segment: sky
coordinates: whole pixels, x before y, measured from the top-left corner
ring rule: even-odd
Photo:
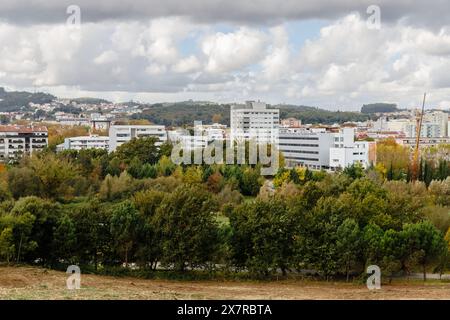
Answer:
[[[332,110],[359,110],[363,104],[377,102],[397,103],[402,109],[420,106],[423,93],[427,92],[427,108],[450,109],[450,19],[447,14],[450,6],[447,0],[421,1],[405,0],[389,1],[317,0],[313,1],[207,0],[136,0],[132,1],[114,0],[1,0],[0,6],[0,85],[10,90],[46,91],[61,97],[99,97],[118,102],[132,100],[146,102],[180,101],[190,99],[229,103],[260,99],[272,104],[285,103],[316,106]],[[379,8],[379,18],[373,10],[373,4]]]

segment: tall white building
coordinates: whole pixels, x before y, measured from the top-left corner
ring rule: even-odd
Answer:
[[[230,139],[233,141],[239,141],[254,140],[257,142],[272,143],[276,143],[278,138],[279,124],[279,110],[268,108],[266,104],[262,102],[248,101],[245,106],[235,105],[231,107],[230,114]]]
[[[155,137],[159,140],[155,145],[160,145],[166,141],[167,141],[167,133],[164,126],[160,125],[112,125],[109,130],[109,151],[115,151],[117,147],[135,138],[146,137]]]

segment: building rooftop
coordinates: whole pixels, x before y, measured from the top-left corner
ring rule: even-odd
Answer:
[[[24,133],[43,132],[49,132],[46,126],[23,125],[0,125],[0,132],[13,132]]]

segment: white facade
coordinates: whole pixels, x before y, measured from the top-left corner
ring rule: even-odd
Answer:
[[[105,136],[91,135],[92,136],[87,136],[71,137],[64,139],[63,150],[76,150],[93,149],[91,148],[98,149],[102,149],[109,150],[109,137]]]
[[[48,145],[48,132],[46,127],[42,126],[32,126],[10,125],[6,125],[4,126],[0,126],[0,161],[7,162],[19,159],[24,154],[32,154],[33,152],[41,150]]]
[[[330,150],[329,166],[331,170],[341,169],[359,163],[362,167],[367,168],[369,164],[369,142],[363,141],[354,141],[354,135],[355,133],[354,128],[344,128],[338,133],[333,134],[333,145]]]
[[[424,121],[430,123],[435,124],[439,127],[436,131],[436,135],[432,137],[445,137],[449,136],[448,127],[448,117],[449,117],[448,113],[447,113],[440,111],[434,111],[430,113],[426,113],[424,116]]]
[[[423,122],[421,128],[420,137],[444,137],[445,135],[445,130],[444,132],[443,127],[436,123],[428,122]],[[407,137],[415,137],[417,136],[416,132],[417,128],[416,123],[412,123],[406,126],[406,132],[405,132]]]
[[[296,129],[280,129],[278,149],[283,153],[287,167],[304,166],[313,169],[328,169],[329,165],[329,159],[330,149],[333,144],[333,133],[324,131],[325,129],[318,130]]]
[[[191,135],[189,130],[183,129],[168,131],[168,138],[172,143],[176,144],[182,142],[184,150],[192,150],[201,148],[202,149],[207,147],[209,139],[207,135]]]
[[[167,141],[167,134],[164,126],[158,125],[112,125],[109,130],[109,151],[115,151],[117,147],[135,138],[144,137],[157,137],[159,141],[155,145],[160,145],[166,141]]]
[[[233,141],[244,141],[253,139],[259,142],[270,143],[276,143],[278,139],[279,121],[279,109],[269,109],[265,103],[261,102],[248,101],[245,106],[240,106],[236,105],[231,107],[230,114],[230,129],[231,127],[230,138]]]

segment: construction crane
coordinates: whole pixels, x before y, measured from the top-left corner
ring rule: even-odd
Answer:
[[[412,168],[412,181],[414,181],[418,179],[419,169],[419,152],[420,140],[424,110],[425,103],[426,97],[426,93],[424,93],[422,107],[421,112],[417,112],[416,115],[416,140],[413,157]]]

